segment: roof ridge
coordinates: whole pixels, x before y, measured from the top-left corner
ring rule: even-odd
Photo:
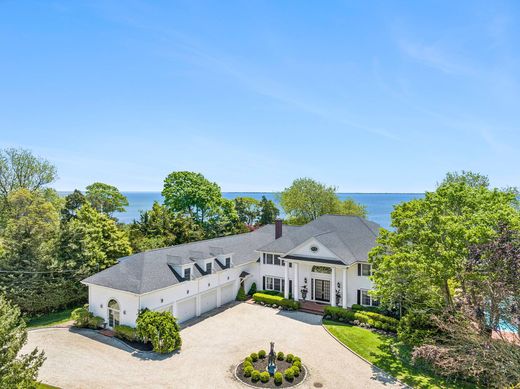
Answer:
[[[377,234],[374,233],[372,229],[368,226],[365,220],[366,219],[360,218],[359,218],[365,227],[377,238]]]

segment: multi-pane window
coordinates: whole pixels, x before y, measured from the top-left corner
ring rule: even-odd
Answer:
[[[231,264],[231,258],[229,257],[228,256],[225,260],[225,264],[226,268],[229,268]]]
[[[280,259],[280,255],[274,255],[274,265],[280,265],[281,263]]]
[[[283,283],[281,278],[265,276],[265,289],[268,290],[272,290],[280,292],[283,291]]]
[[[210,262],[206,264],[206,273],[212,273],[212,263]]]
[[[285,266],[285,261],[281,259],[279,254],[272,254],[264,253],[263,256],[263,263],[265,264],[281,266]]]
[[[269,264],[273,264],[273,255],[271,254],[267,254],[266,257],[266,263]]]
[[[367,290],[361,290],[361,305],[370,306],[378,306],[379,304],[379,302],[375,299],[370,296]]]
[[[190,268],[186,268],[185,270],[184,268],[184,279],[189,279],[187,280],[191,279],[191,270]]]
[[[371,264],[361,264],[361,275],[364,276],[371,276]]]

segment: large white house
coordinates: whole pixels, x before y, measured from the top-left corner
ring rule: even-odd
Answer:
[[[104,317],[110,328],[120,324],[134,326],[140,310],[145,308],[161,311],[170,311],[181,323],[234,300],[241,285],[248,291],[254,281],[259,289],[280,291],[287,297],[301,300],[304,293],[307,300],[350,308],[351,304],[375,305],[368,293],[372,286],[370,279],[371,268],[367,261],[368,252],[374,245],[380,226],[376,223],[352,216],[325,215],[303,226],[287,226],[278,221],[273,225],[264,226],[252,232],[178,245],[144,252],[121,258],[117,264],[81,281],[88,286],[90,310],[97,316]]]

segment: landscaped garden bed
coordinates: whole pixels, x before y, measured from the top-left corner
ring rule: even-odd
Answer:
[[[302,364],[300,358],[291,354],[286,355],[282,352],[278,352],[275,359],[276,369],[275,373],[271,376],[267,369],[268,368],[269,358],[265,350],[261,350],[257,353],[252,353],[244,359],[245,360],[236,367],[236,375],[239,380],[249,385],[264,388],[283,388],[295,386],[304,381],[307,373],[305,368]]]
[[[280,309],[295,310],[299,310],[299,302],[295,301],[291,299],[286,299],[282,296],[268,293],[254,293],[253,298],[254,302],[258,304],[275,308]]]

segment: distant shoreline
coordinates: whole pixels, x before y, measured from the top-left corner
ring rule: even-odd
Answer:
[[[357,194],[366,195],[370,195],[374,194],[375,195],[379,194],[390,195],[421,195],[425,192],[337,192],[337,194],[346,195],[352,194],[357,195]],[[241,191],[222,191],[223,194],[275,194],[281,192],[273,191],[253,191],[249,192]],[[152,194],[160,194],[162,191],[127,191],[121,190],[121,193]],[[58,190],[57,192],[61,194],[67,194],[74,192],[71,190]]]

